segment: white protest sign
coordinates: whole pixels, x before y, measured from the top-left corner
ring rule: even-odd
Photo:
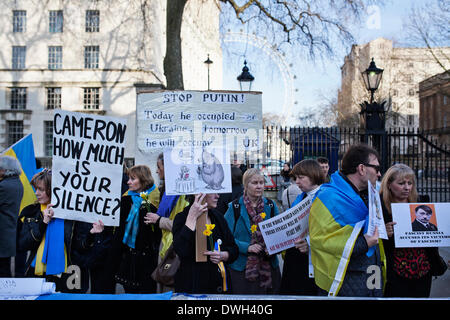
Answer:
[[[378,228],[379,238],[382,239],[388,239],[382,211],[381,201],[378,190],[374,187],[370,181],[368,181],[369,210],[369,221],[367,234],[370,236],[373,236],[376,227]]]
[[[308,196],[297,205],[276,216],[262,222],[258,224],[264,239],[267,248],[270,255],[277,253],[295,246],[295,241],[298,237],[302,239],[306,237],[308,233],[308,227],[309,213],[312,203],[312,199]]]
[[[231,155],[241,160],[246,152],[248,157],[261,158],[260,153],[262,149],[263,136],[262,131],[262,98],[261,93],[250,93],[223,91],[161,91],[139,93],[137,99],[136,113],[137,135],[137,145],[138,151],[144,154],[159,154],[166,148],[189,148],[220,147],[229,150]]]
[[[182,148],[166,149],[164,152],[164,166],[166,195],[172,195],[192,194],[201,193],[232,193],[231,178],[231,167],[229,153],[224,148],[215,148],[207,147],[205,148],[196,148],[193,150],[190,148]]]
[[[55,217],[64,219],[81,221],[93,223],[100,220],[107,226],[118,226],[120,221],[121,182],[125,152],[125,142],[126,120],[117,118],[59,110],[55,110],[54,117],[52,172],[52,201]]]
[[[395,247],[445,247],[450,246],[450,203],[392,203],[391,207],[392,211],[393,221],[397,223],[394,227],[394,233]]]

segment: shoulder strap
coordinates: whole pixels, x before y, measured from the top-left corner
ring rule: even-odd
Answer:
[[[237,220],[239,219],[240,213],[240,207],[239,198],[232,201],[232,204],[234,212],[234,222],[233,235],[234,233],[236,228]]]
[[[271,219],[274,215],[274,204],[272,200],[268,198],[266,198],[268,202],[268,204],[270,207],[271,208],[270,217]]]

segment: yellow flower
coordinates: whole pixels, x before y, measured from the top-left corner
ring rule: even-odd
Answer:
[[[263,212],[260,214],[262,219],[265,219],[266,215],[266,214],[267,213]]]
[[[253,233],[257,230],[257,226],[255,224],[251,226],[251,232]]]
[[[210,236],[212,233],[212,231],[208,229],[205,229],[203,232],[204,235],[206,236]]]
[[[215,224],[205,224],[206,230],[213,230],[215,228]]]

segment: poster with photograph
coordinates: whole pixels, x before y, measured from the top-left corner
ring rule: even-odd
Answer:
[[[379,191],[374,187],[370,181],[368,181],[369,210],[369,222],[367,234],[371,236],[374,234],[376,226],[378,228],[379,238],[382,239],[388,239],[384,220],[382,211],[381,200],[379,195]]]
[[[101,220],[105,226],[118,226],[120,221],[121,180],[123,169],[123,163],[125,155],[125,144],[126,120],[124,119],[60,110],[54,110],[52,173],[52,203],[55,217],[63,219],[82,221],[92,223]]]
[[[196,194],[199,193],[232,193],[231,182],[231,166],[229,154],[225,148],[193,148],[189,147],[183,148],[166,149],[164,152],[164,166],[166,194],[171,195]]]
[[[441,247],[450,246],[450,203],[392,203],[392,209],[393,221],[397,223],[394,228],[395,247]]]
[[[295,206],[276,216],[259,223],[258,225],[264,239],[267,248],[270,255],[277,253],[295,246],[295,240],[298,238],[305,238],[308,234],[309,211],[312,204],[312,198],[308,196],[305,199]]]

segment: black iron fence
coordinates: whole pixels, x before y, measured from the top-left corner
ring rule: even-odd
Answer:
[[[361,142],[365,142],[374,147],[380,152],[382,168],[382,174],[392,165],[396,163],[403,163],[411,167],[416,173],[418,191],[422,198],[435,202],[450,202],[450,146],[439,144],[433,136],[418,129],[410,129],[400,128],[390,129],[378,135],[368,135],[363,129],[355,128],[314,128],[269,126],[264,128],[265,139],[264,144],[264,155],[260,165],[264,166],[266,171],[271,177],[275,185],[266,189],[271,190],[278,190],[280,183],[279,175],[284,161],[294,164],[303,159],[325,157],[329,159],[330,173],[339,170],[343,155],[351,145]]]

